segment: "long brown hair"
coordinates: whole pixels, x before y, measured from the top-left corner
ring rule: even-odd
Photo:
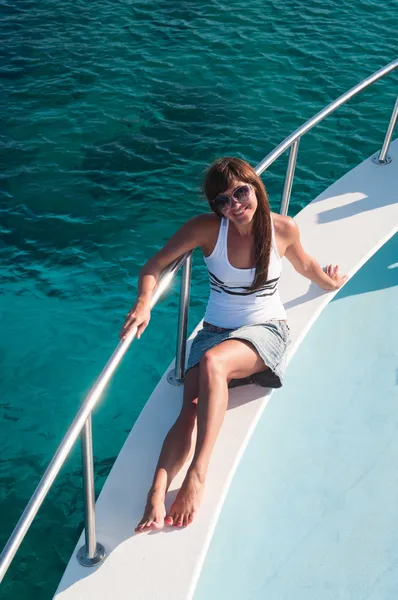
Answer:
[[[214,213],[221,217],[222,215],[215,207],[213,201],[217,195],[229,188],[235,179],[252,185],[256,194],[258,205],[254,215],[253,222],[255,263],[255,277],[250,289],[254,291],[264,285],[267,281],[272,239],[272,227],[269,201],[264,185],[260,178],[248,163],[238,158],[230,157],[224,157],[216,160],[209,168],[204,179],[203,188],[211,209]]]

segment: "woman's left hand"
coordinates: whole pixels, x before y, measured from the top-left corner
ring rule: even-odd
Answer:
[[[348,277],[347,275],[340,275],[339,270],[339,265],[335,265],[329,264],[331,265],[327,265],[324,269],[324,272],[328,275],[335,285],[335,289],[338,289],[347,281]]]

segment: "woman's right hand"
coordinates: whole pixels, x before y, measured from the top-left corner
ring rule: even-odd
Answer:
[[[168,241],[163,248],[156,253],[144,266],[140,272],[138,291],[138,300],[128,314],[120,333],[120,338],[124,340],[130,329],[135,326],[137,327],[137,339],[141,336],[148,324],[150,319],[150,299],[157,283],[162,270],[172,263],[175,259],[198,246],[202,247],[207,240],[209,225],[213,226],[216,221],[218,226],[218,218],[214,215],[201,214],[191,219],[180,228]]]
[[[150,320],[151,312],[149,304],[147,302],[138,300],[131,310],[128,313],[124,324],[119,335],[121,339],[125,339],[129,331],[133,327],[137,327],[137,331],[136,336],[138,340],[146,328]]]

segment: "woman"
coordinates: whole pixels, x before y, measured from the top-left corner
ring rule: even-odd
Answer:
[[[182,527],[191,523],[200,503],[211,453],[226,411],[228,400],[228,386],[252,381],[262,386],[277,387],[282,385],[284,354],[290,340],[285,311],[279,296],[278,285],[281,269],[281,258],[285,255],[298,272],[326,290],[337,290],[347,278],[340,276],[338,266],[329,265],[324,272],[316,261],[305,253],[301,245],[298,227],[293,219],[271,212],[264,185],[251,166],[243,160],[228,157],[217,160],[209,169],[205,179],[204,188],[212,213],[199,215],[185,223],[160,251],[149,260],[140,272],[138,296],[136,303],[128,315],[121,333],[123,338],[132,326],[137,327],[137,338],[141,336],[149,322],[151,296],[162,270],[176,258],[198,246],[202,249],[209,272],[211,289],[202,329],[192,343],[184,384],[183,404],[179,416],[165,438],[143,516],[136,528],[137,533],[163,528],[166,516],[165,495],[173,479],[188,459],[192,447],[195,451],[184,481],[166,519],[167,524]]]

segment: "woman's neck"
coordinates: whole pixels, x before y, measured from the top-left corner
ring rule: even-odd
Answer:
[[[252,235],[253,231],[253,220],[248,223],[241,224],[235,223],[230,220],[230,224],[232,224],[234,229],[240,236],[245,237]]]

